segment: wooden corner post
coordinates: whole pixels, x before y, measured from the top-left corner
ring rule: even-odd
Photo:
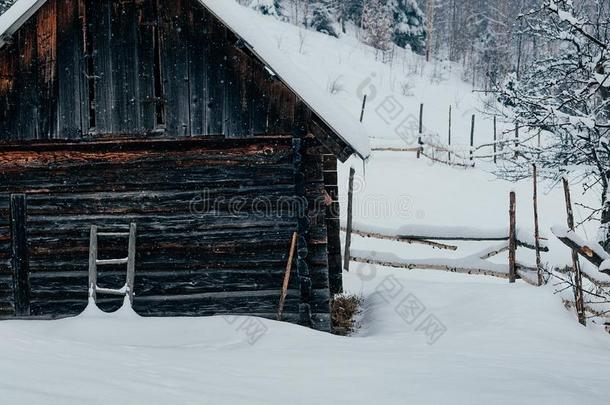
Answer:
[[[470,141],[470,161],[474,161],[474,141],[475,123],[476,117],[473,113],[471,120],[471,124]]]
[[[346,237],[345,241],[344,262],[344,270],[349,271],[351,255],[350,254],[353,223],[353,189],[355,173],[355,169],[350,168],[349,182],[348,189],[348,197],[347,220]]]
[[[30,315],[30,292],[29,269],[29,262],[27,240],[27,202],[25,194],[14,194],[10,196],[10,215],[11,237],[11,264],[13,272],[13,288],[14,294],[15,316],[20,317],[26,317]]]

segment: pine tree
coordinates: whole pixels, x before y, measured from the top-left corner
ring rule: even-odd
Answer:
[[[409,47],[416,53],[423,54],[425,50],[426,37],[425,24],[425,18],[424,14],[419,7],[416,0],[388,0],[387,4],[391,13],[393,21],[391,23],[393,31],[392,34],[392,41],[397,45],[404,48]]]
[[[362,27],[365,31],[368,44],[381,51],[386,51],[391,48],[393,28],[392,10],[388,5],[385,0],[368,0],[363,10],[362,21]]]
[[[280,0],[252,0],[249,6],[250,8],[254,9],[264,15],[268,15],[277,16],[281,15],[281,11]]]
[[[333,8],[330,0],[318,0],[312,4],[309,25],[317,31],[331,36],[338,37],[338,34],[334,27]]]
[[[14,2],[16,0],[0,0],[0,14],[4,13]]]

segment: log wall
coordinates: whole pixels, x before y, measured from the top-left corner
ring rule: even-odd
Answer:
[[[35,144],[0,147],[0,316],[14,315],[14,296],[10,248],[11,243],[9,202],[11,194],[27,194],[27,238],[29,258],[30,308],[31,316],[54,317],[75,315],[84,309],[87,299],[87,268],[90,225],[96,224],[103,230],[126,230],[130,221],[138,224],[135,293],[135,310],[143,315],[177,315],[252,314],[268,317],[275,316],[292,233],[298,228],[298,213],[295,208],[295,169],[292,136],[245,140],[207,139],[171,141],[148,141]],[[287,320],[297,322],[301,320],[300,307],[304,302],[311,307],[312,326],[324,330],[330,329],[327,242],[325,212],[311,209],[324,188],[319,144],[312,140],[298,152],[306,156],[298,171],[305,181],[311,219],[307,241],[311,296],[302,298],[300,277],[292,277],[284,312]],[[104,287],[119,288],[125,281],[125,267],[100,267],[99,284]],[[125,257],[127,245],[125,240],[100,239],[100,259]],[[102,309],[117,309],[122,300],[101,296]]]
[[[87,259],[89,226],[126,228],[131,220],[139,224],[135,310],[145,315],[206,315],[217,313],[275,314],[290,237],[294,230],[301,231],[300,254],[286,304],[285,319],[329,330],[329,295],[341,290],[340,249],[335,161],[346,159],[354,152],[232,33],[196,0],[49,0],[0,48],[0,317],[9,317],[26,310],[33,316],[52,317],[73,315],[83,309],[86,301]],[[16,282],[10,207],[11,195],[26,194],[28,260],[26,264],[29,294],[16,295]],[[272,209],[282,206],[288,196],[302,198],[307,203],[302,212],[263,217],[251,211],[238,216],[229,215],[231,203],[251,205],[263,196]],[[117,288],[125,276],[122,268],[104,268],[100,275],[100,285]],[[126,244],[119,240],[99,241],[102,257],[124,256]],[[218,204],[213,213],[192,214],[203,192]],[[118,307],[121,300],[102,297],[101,304],[107,311]]]

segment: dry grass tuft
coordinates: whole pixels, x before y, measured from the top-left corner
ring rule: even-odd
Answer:
[[[362,297],[350,294],[339,294],[334,297],[331,302],[332,326],[333,335],[347,336],[356,330],[358,326],[355,317],[359,312],[362,302]]]

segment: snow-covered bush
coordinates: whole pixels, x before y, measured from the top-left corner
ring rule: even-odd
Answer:
[[[600,242],[610,252],[610,201],[608,197],[610,164],[610,7],[599,7],[595,25],[590,20],[582,9],[577,9],[571,0],[545,0],[541,8],[523,17],[529,30],[526,34],[537,37],[540,49],[544,49],[533,62],[522,69],[520,75],[512,73],[497,89],[501,103],[510,109],[513,119],[522,128],[522,132],[532,135],[546,134],[549,142],[542,147],[524,142],[519,147],[519,157],[527,162],[535,162],[549,174],[558,177],[574,169],[584,172],[586,188],[590,190],[600,190],[602,204]],[[529,166],[517,162],[511,171],[518,172]]]
[[[424,14],[419,7],[416,0],[390,0],[387,2],[393,17],[392,26],[393,30],[392,35],[392,41],[399,46],[405,48],[410,47],[415,53],[423,54],[425,50],[426,33],[424,23],[425,19]]]
[[[387,51],[391,48],[392,34],[392,10],[388,6],[384,0],[369,0],[363,10],[362,23],[366,33],[366,40],[368,44],[381,51]]]
[[[334,19],[332,15],[332,7],[329,0],[319,0],[318,2],[314,3],[312,7],[312,11],[310,20],[309,25],[317,31],[331,36],[338,37],[338,33],[336,31],[334,27]]]
[[[279,16],[280,14],[280,9],[279,0],[253,0],[249,5],[250,8],[254,9],[262,14],[266,15]]]

